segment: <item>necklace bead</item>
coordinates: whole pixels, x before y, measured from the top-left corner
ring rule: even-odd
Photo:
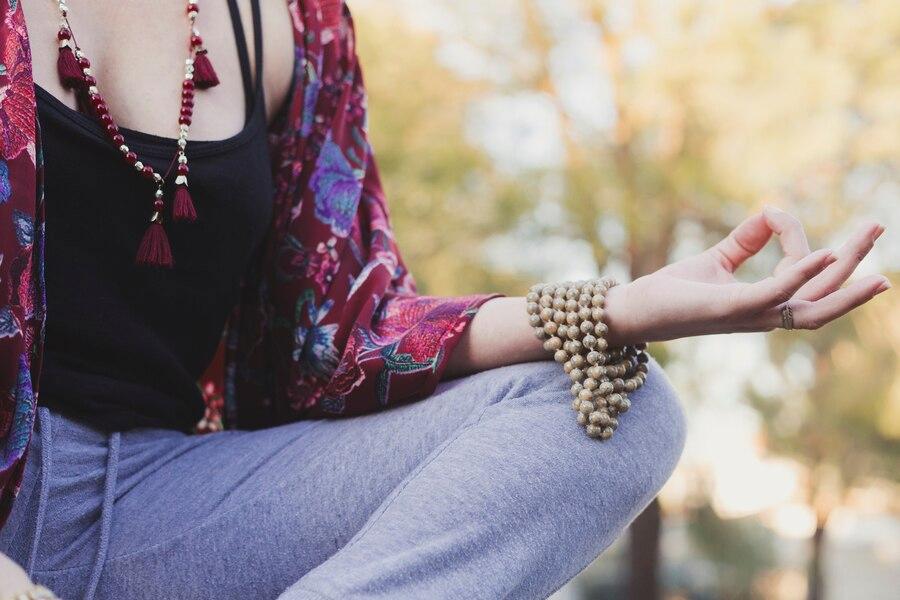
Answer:
[[[59,0],[60,26],[57,32],[59,55],[57,65],[62,83],[65,87],[84,91],[95,116],[113,145],[118,149],[125,162],[144,178],[156,184],[149,226],[139,246],[135,263],[170,268],[173,264],[171,252],[163,224],[163,213],[166,207],[164,188],[165,179],[177,163],[172,211],[173,221],[195,221],[197,216],[192,199],[187,190],[188,159],[185,152],[189,130],[193,116],[195,88],[206,89],[219,83],[196,25],[199,8],[197,0],[187,0],[186,10],[189,26],[188,57],[185,59],[175,156],[166,174],[159,174],[152,166],[141,161],[136,153],[129,148],[100,91],[89,60],[78,45],[68,19],[70,9],[64,0]]]

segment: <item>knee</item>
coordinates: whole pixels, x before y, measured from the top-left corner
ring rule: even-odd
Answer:
[[[495,422],[490,441],[482,445],[481,456],[490,458],[490,464],[502,464],[505,468],[492,476],[499,482],[508,480],[514,502],[502,503],[502,513],[524,526],[531,538],[547,535],[538,557],[545,568],[572,574],[584,566],[613,542],[658,493],[675,468],[685,442],[685,420],[676,392],[659,364],[651,359],[646,384],[631,395],[632,409],[621,416],[619,428],[610,440],[601,441],[588,437],[583,427],[577,424],[571,405],[570,382],[556,363],[533,363],[506,368],[509,392],[489,413],[486,420]],[[565,543],[565,553],[560,546],[557,542]]]
[[[557,462],[563,481],[556,481],[594,515],[604,515],[603,526],[611,532],[621,531],[658,493],[673,472],[684,447],[686,432],[685,418],[677,393],[660,365],[651,357],[648,377],[644,386],[630,395],[632,406],[628,412],[620,416],[618,429],[611,439],[602,442],[588,437],[583,427],[577,425],[571,405],[568,377],[558,377],[559,365],[548,363],[550,368],[533,369],[528,375],[539,400],[532,405],[532,411],[540,411],[543,419],[551,418],[559,424],[555,429],[542,429],[553,437],[551,441],[563,459]],[[541,429],[534,426],[532,435],[539,438]]]
[[[618,445],[618,451],[627,456],[632,468],[643,475],[642,480],[647,488],[640,491],[642,497],[652,499],[671,475],[683,451],[686,435],[686,425],[684,413],[677,393],[667,375],[655,359],[650,359],[648,376],[644,386],[631,394],[632,408],[620,418],[620,427],[611,441]]]

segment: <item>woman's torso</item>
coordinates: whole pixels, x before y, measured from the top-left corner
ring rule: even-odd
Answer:
[[[232,90],[237,83],[239,102],[202,103],[204,92],[198,92],[196,115],[208,114],[210,126],[221,113],[219,127],[228,125],[235,104],[242,105],[243,126],[235,133],[217,141],[189,141],[190,190],[200,219],[195,223],[167,223],[166,228],[175,258],[174,269],[156,269],[134,266],[134,253],[148,220],[146,199],[153,187],[126,166],[93,117],[76,112],[40,84],[37,91],[45,162],[47,296],[54,308],[47,318],[46,347],[41,383],[41,402],[108,430],[147,426],[189,429],[203,413],[201,397],[195,382],[215,353],[224,323],[237,297],[241,278],[263,239],[271,216],[272,182],[266,139],[266,92],[261,61],[265,53],[258,32],[262,19],[244,19],[255,22],[254,43],[246,45],[234,2],[228,1],[236,17],[232,31],[239,70],[231,73],[226,57],[210,55],[227,65],[219,78]],[[123,127],[126,143],[159,172],[165,172],[175,153],[175,139]],[[169,105],[169,122],[177,131],[174,106]],[[179,62],[169,62],[170,69],[178,73]],[[110,98],[110,109],[116,117],[117,105]],[[99,85],[104,86],[102,68],[98,74]],[[75,16],[72,29],[79,35]]]

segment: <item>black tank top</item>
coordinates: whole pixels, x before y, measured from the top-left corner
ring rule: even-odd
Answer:
[[[257,76],[252,78],[246,42],[235,0],[228,0],[247,100],[245,126],[238,134],[221,141],[188,141],[186,152],[190,159],[190,188],[199,219],[196,223],[165,223],[176,262],[171,270],[134,265],[135,253],[148,222],[148,197],[152,199],[152,189],[128,167],[94,118],[71,109],[45,90],[36,87],[45,166],[47,320],[45,353],[40,385],[40,403],[106,431],[155,426],[189,431],[203,415],[202,397],[196,381],[214,357],[226,320],[237,300],[242,277],[263,242],[271,219],[273,191],[262,80],[262,38],[258,0],[251,0]],[[175,153],[176,140],[122,128],[126,143],[159,172],[165,172]]]

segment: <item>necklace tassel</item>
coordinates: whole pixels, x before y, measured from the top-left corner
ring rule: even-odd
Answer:
[[[67,45],[60,48],[58,57],[57,66],[61,82],[67,88],[78,88],[83,82],[83,75],[82,70],[72,49]]]
[[[197,220],[197,215],[193,201],[186,185],[177,185],[174,198],[173,207],[173,220],[180,222],[193,222]]]
[[[170,268],[173,266],[173,259],[171,249],[167,235],[157,213],[155,213],[153,218],[143,237],[139,247],[135,261],[137,265],[141,265]]]
[[[194,59],[194,65],[193,80],[196,86],[201,89],[205,89],[213,87],[219,84],[219,80],[216,72],[208,56],[208,52],[204,49],[196,52]]]

